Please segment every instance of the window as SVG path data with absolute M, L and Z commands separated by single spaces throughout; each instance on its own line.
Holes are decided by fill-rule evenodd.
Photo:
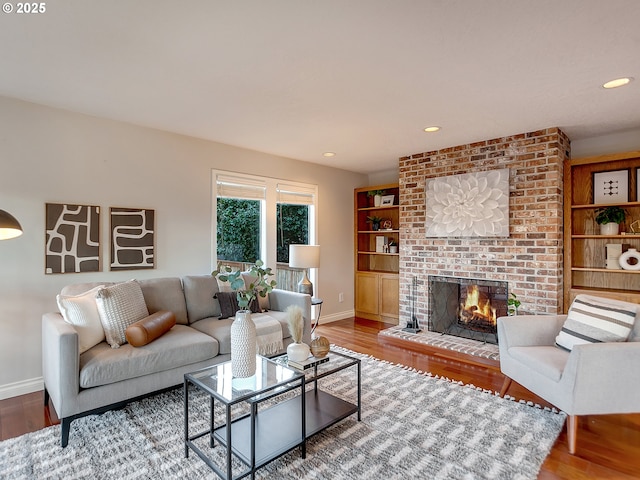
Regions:
M 288 266 L 289 244 L 315 244 L 315 238 L 317 186 L 262 177 L 253 176 L 230 172 L 213 171 L 212 217 L 214 228 L 212 251 L 213 257 L 212 268 L 217 268 L 218 262 L 223 262 L 242 269 L 259 258 L 276 271 L 278 288 L 295 290 L 295 285 L 301 272 L 290 270 Z

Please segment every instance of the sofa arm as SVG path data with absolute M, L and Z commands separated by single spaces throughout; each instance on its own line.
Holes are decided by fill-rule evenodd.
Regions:
M 299 306 L 302 310 L 304 321 L 304 327 L 303 340 L 306 344 L 311 342 L 311 296 L 306 294 L 277 289 L 273 289 L 269 294 L 270 309 L 277 311 L 286 311 L 287 307 L 294 305 Z
M 562 327 L 567 315 L 515 315 L 513 316 L 501 317 L 497 319 L 498 327 L 498 337 L 500 346 L 506 348 L 524 346 L 531 346 L 554 345 L 555 339 Z
M 49 394 L 60 418 L 76 413 L 72 410 L 79 392 L 79 355 L 78 336 L 74 327 L 65 322 L 61 314 L 57 313 L 45 313 L 42 318 L 42 360 L 43 375 L 45 388 Z

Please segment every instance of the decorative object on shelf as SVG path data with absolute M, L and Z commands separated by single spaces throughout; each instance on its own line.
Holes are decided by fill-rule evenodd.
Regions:
M 622 169 L 613 171 L 593 172 L 593 204 L 604 204 L 625 203 L 629 201 L 629 177 L 630 173 L 629 169 Z
M 154 246 L 155 228 L 155 210 L 149 209 L 115 208 L 110 208 L 111 228 L 111 260 L 110 271 L 122 270 L 151 269 L 155 268 L 155 250 Z
M 600 226 L 600 235 L 617 235 L 619 231 L 619 224 L 624 222 L 627 214 L 626 210 L 618 206 L 612 206 L 608 207 L 603 207 L 596 209 L 595 214 L 596 212 L 595 220 Z
M 382 196 L 387 192 L 384 190 L 372 190 L 367 192 L 367 194 L 369 198 L 373 198 L 373 205 L 374 207 L 378 207 L 381 205 L 382 201 Z
M 509 169 L 503 169 L 439 177 L 428 180 L 426 184 L 426 237 L 509 237 Z
M 613 244 L 606 244 L 605 249 L 605 269 L 620 270 L 619 257 L 625 252 L 629 249 L 630 245 L 626 244 L 615 243 Z
M 256 339 L 256 328 L 249 310 L 238 310 L 230 329 L 231 353 L 232 373 L 233 377 L 242 378 L 250 377 L 254 375 L 256 370 L 256 356 L 257 352 Z
M 7 212 L 3 210 L 0 210 L 0 240 L 4 240 L 14 238 L 24 234 L 21 226 L 17 219 Z
M 635 271 L 640 270 L 640 253 L 634 248 L 629 248 L 626 252 L 622 253 L 619 258 L 619 263 L 621 267 L 625 270 L 630 270 Z
M 375 248 L 376 253 L 384 253 L 386 249 L 386 237 L 384 236 L 376 236 L 376 250 Z
M 381 223 L 384 219 L 380 217 L 376 216 L 368 216 L 367 219 L 367 223 L 370 223 L 373 231 L 377 231 L 380 229 L 380 225 Z
M 304 269 L 304 274 L 297 287 L 299 293 L 307 294 L 313 297 L 313 283 L 308 279 L 307 270 L 311 268 L 319 268 L 320 264 L 320 246 L 314 245 L 291 244 L 289 247 L 289 265 L 291 268 Z
M 507 312 L 509 316 L 512 316 L 517 315 L 518 309 L 520 307 L 521 303 L 517 298 L 516 294 L 512 292 L 511 294 L 510 292 L 507 302 Z
M 330 342 L 326 337 L 322 336 L 314 336 L 310 345 L 310 349 L 311 353 L 314 357 L 321 358 L 325 357 L 328 353 L 330 349 Z
M 390 219 L 386 219 L 382 221 L 381 225 L 382 229 L 387 230 L 392 230 L 392 220 Z
M 389 253 L 393 254 L 398 253 L 398 244 L 393 240 L 392 240 L 388 243 Z
M 635 234 L 640 234 L 640 220 L 636 220 L 630 224 L 629 227 L 630 228 L 632 233 Z
M 395 196 L 393 195 L 386 195 L 381 197 L 381 201 L 380 206 L 391 206 L 394 204 L 394 200 Z
M 232 271 L 231 267 L 227 266 L 212 272 L 213 276 L 224 282 L 229 282 L 231 287 L 236 293 L 238 305 L 242 310 L 236 312 L 235 319 L 231 326 L 230 334 L 232 371 L 234 377 L 245 378 L 255 374 L 257 349 L 256 342 L 256 328 L 251 316 L 251 312 L 248 308 L 251 302 L 260 296 L 265 297 L 276 285 L 275 280 L 268 281 L 268 277 L 273 275 L 271 268 L 263 268 L 264 263 L 258 259 L 249 269 L 248 273 L 252 281 L 247 286 L 240 270 Z
M 307 359 L 310 354 L 310 346 L 302 342 L 304 330 L 304 323 L 302 311 L 300 307 L 293 305 L 288 307 L 286 311 L 287 315 L 287 320 L 289 329 L 293 342 L 288 345 L 287 350 L 288 359 L 295 362 L 301 362 Z
M 45 274 L 66 273 L 91 272 L 100 271 L 100 207 L 96 206 L 67 204 L 51 204 L 47 203 L 45 209 L 46 236 L 45 253 Z

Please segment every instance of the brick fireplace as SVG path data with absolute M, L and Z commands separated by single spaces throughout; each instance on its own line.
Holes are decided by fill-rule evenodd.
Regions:
M 556 127 L 402 157 L 399 161 L 400 209 L 400 324 L 405 325 L 411 314 L 411 286 L 413 277 L 417 277 L 417 290 L 415 294 L 415 314 L 421 326 L 426 329 L 429 309 L 428 300 L 428 279 L 430 275 L 483 279 L 507 283 L 509 292 L 515 293 L 522 304 L 519 311 L 532 313 L 553 314 L 563 311 L 563 163 L 570 155 L 570 143 L 568 137 Z M 438 177 L 505 168 L 509 168 L 509 238 L 426 238 L 425 184 L 427 179 Z

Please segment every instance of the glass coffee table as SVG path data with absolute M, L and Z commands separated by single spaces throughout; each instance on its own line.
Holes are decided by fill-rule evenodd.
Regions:
M 192 450 L 217 474 L 225 480 L 239 479 L 250 475 L 254 479 L 255 471 L 271 461 L 300 446 L 302 459 L 306 456 L 306 439 L 357 412 L 357 420 L 361 421 L 361 367 L 359 359 L 331 350 L 328 354 L 329 361 L 302 371 L 288 367 L 286 355 L 269 359 L 258 355 L 256 375 L 248 378 L 233 378 L 231 371 L 231 361 L 186 374 L 184 382 L 185 456 Z M 210 424 L 207 430 L 191 435 L 189 431 L 189 383 L 208 395 L 210 399 Z M 322 389 L 322 379 L 349 368 L 354 368 L 357 385 L 356 399 L 349 402 Z M 225 448 L 223 469 L 213 460 L 206 450 L 221 447 Z M 214 415 L 216 404 L 221 404 L 225 410 L 224 422 L 215 426 Z M 233 418 L 232 407 L 243 402 L 249 405 L 249 412 Z M 196 441 L 208 435 L 207 448 L 203 447 L 202 440 L 197 446 Z M 273 400 L 259 410 L 259 404 L 267 400 Z M 238 464 L 245 467 L 238 473 Z

